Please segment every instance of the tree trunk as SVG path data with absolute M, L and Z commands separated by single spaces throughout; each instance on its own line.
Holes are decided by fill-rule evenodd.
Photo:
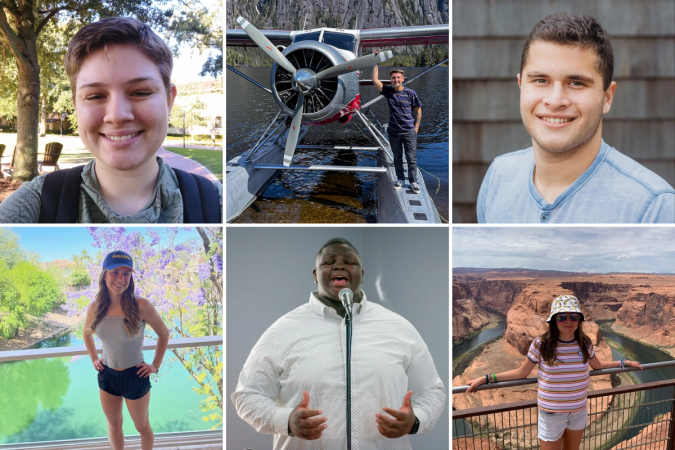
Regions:
M 40 117 L 40 122 L 39 127 L 40 131 L 39 136 L 42 137 L 46 136 L 46 119 L 47 121 L 46 112 L 46 100 L 45 96 L 42 96 L 41 100 Z
M 19 3 L 17 12 L 20 19 L 17 25 L 16 35 L 7 37 L 13 42 L 13 50 L 18 70 L 17 107 L 17 139 L 12 177 L 13 180 L 28 181 L 33 179 L 38 173 L 37 169 L 38 129 L 40 103 L 40 71 L 37 54 L 37 38 L 34 26 L 33 2 Z

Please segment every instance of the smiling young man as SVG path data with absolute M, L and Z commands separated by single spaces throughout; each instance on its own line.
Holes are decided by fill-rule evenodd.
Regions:
M 445 390 L 424 341 L 408 321 L 378 304 L 369 302 L 360 287 L 364 274 L 359 253 L 346 239 L 336 238 L 328 241 L 319 251 L 313 273 L 318 289 L 310 294 L 309 302 L 295 309 L 278 320 L 264 333 L 251 352 L 241 372 L 236 390 L 231 397 L 239 416 L 261 433 L 274 434 L 274 450 L 296 450 L 340 449 L 346 447 L 346 395 L 344 347 L 345 343 L 345 311 L 338 296 L 341 289 L 348 288 L 354 292 L 352 349 L 352 445 L 363 450 L 411 450 L 409 435 L 430 432 L 443 410 L 445 402 Z
M 610 111 L 617 85 L 612 79 L 613 67 L 613 52 L 607 33 L 595 19 L 579 14 L 557 13 L 545 18 L 535 26 L 524 45 L 518 82 L 520 89 L 520 111 L 524 126 L 532 138 L 532 148 L 502 155 L 494 160 L 484 179 L 478 197 L 477 208 L 478 222 L 485 223 L 675 223 L 675 191 L 665 180 L 605 143 L 602 138 L 602 116 Z
M 372 72 L 372 80 L 374 85 L 388 101 L 390 116 L 387 132 L 394 159 L 394 165 L 398 181 L 393 185 L 397 189 L 402 188 L 405 183 L 405 175 L 403 163 L 403 148 L 405 148 L 405 154 L 408 165 L 408 178 L 410 189 L 415 193 L 419 193 L 420 189 L 417 180 L 417 169 L 416 158 L 417 136 L 422 116 L 421 103 L 415 91 L 403 86 L 404 78 L 404 71 L 400 69 L 391 69 L 390 74 L 391 86 L 383 85 L 378 78 L 379 70 L 376 64 Z
M 222 222 L 222 186 L 206 179 L 173 169 L 156 156 L 167 134 L 169 114 L 177 93 L 175 85 L 171 83 L 173 59 L 170 49 L 147 25 L 135 19 L 114 17 L 91 23 L 76 33 L 70 41 L 65 59 L 65 68 L 70 80 L 72 99 L 77 117 L 80 139 L 96 159 L 85 166 L 40 176 L 20 187 L 15 193 L 0 204 L 0 222 L 9 223 L 63 222 L 94 223 L 147 223 Z M 194 210 L 194 204 L 200 205 L 199 211 Z

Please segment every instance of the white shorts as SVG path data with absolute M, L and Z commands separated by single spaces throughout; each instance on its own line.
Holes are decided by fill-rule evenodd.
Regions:
M 582 410 L 571 413 L 551 413 L 539 409 L 538 422 L 538 438 L 545 441 L 556 441 L 562 437 L 566 429 L 575 430 L 581 430 L 586 427 L 588 419 L 587 406 Z

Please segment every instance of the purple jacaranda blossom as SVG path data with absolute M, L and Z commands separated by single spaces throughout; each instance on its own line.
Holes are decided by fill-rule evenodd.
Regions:
M 210 265 L 206 263 L 200 263 L 198 267 L 198 276 L 201 281 L 205 281 L 209 278 L 211 274 Z

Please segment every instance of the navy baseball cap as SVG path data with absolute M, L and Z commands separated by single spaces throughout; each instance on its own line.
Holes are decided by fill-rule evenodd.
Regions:
M 107 255 L 103 263 L 103 269 L 110 270 L 124 266 L 131 268 L 133 272 L 133 260 L 130 255 L 124 252 L 120 251 L 114 251 Z

